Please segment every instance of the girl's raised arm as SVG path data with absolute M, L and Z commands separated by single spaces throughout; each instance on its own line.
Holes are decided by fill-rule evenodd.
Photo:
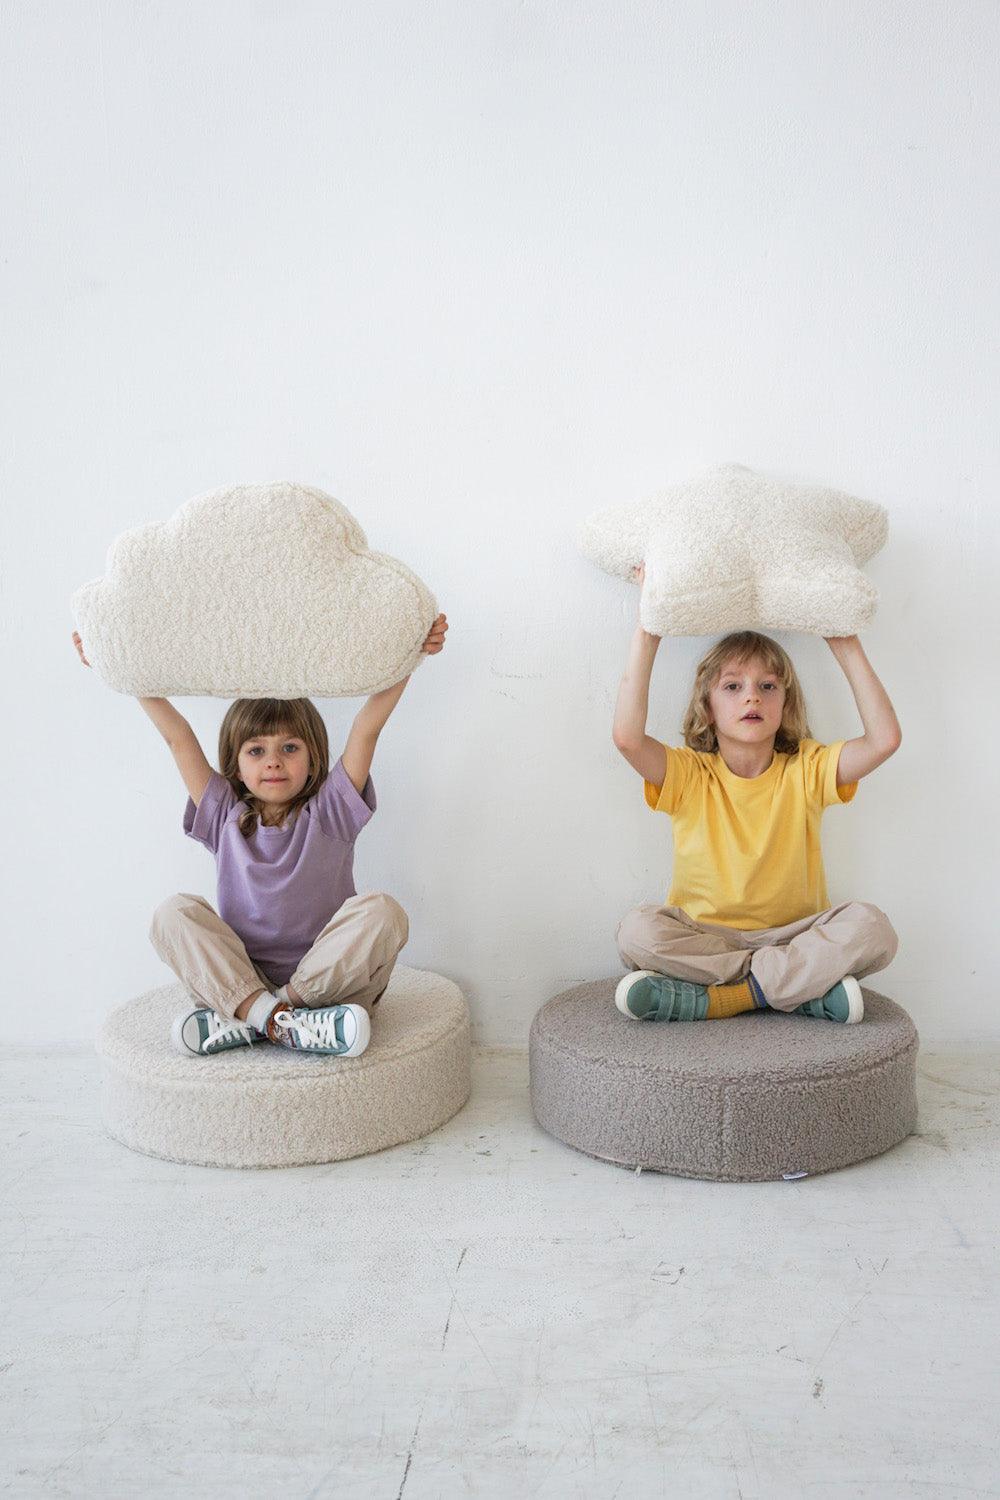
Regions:
M 190 796 L 197 808 L 212 774 L 212 769 L 193 730 L 187 720 L 165 698 L 139 697 L 138 702 L 166 741 Z
M 165 739 L 173 755 L 185 785 L 197 807 L 213 772 L 191 727 L 183 717 L 166 699 L 141 697 L 137 700 Z M 82 663 L 89 667 L 80 634 L 73 631 L 72 640 Z
M 358 792 L 362 793 L 367 780 L 379 736 L 406 687 L 409 676 L 398 683 L 369 697 L 355 718 L 342 756 L 345 771 Z M 431 655 L 438 654 L 443 648 L 448 627 L 447 617 L 442 613 L 436 617 L 421 648 L 423 653 Z

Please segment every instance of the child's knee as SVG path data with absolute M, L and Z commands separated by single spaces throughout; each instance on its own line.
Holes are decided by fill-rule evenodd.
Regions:
M 627 913 L 619 923 L 616 932 L 616 941 L 620 954 L 624 961 L 629 961 L 633 951 L 647 947 L 645 940 L 649 930 L 650 916 L 658 910 L 655 906 L 647 904 L 634 909 Z
M 655 903 L 645 903 L 629 911 L 619 924 L 616 935 L 620 947 L 623 941 L 628 944 L 638 943 L 642 946 L 647 946 L 650 935 L 655 932 L 659 936 L 678 932 L 683 926 L 685 933 L 691 929 L 690 919 L 675 908 L 667 908 Z
M 898 936 L 893 926 L 884 912 L 874 904 L 861 902 L 852 904 L 853 910 L 862 922 L 869 938 L 878 947 L 880 960 L 883 966 L 888 965 L 897 954 L 899 943 Z
M 372 894 L 368 899 L 373 913 L 381 926 L 391 931 L 401 947 L 409 940 L 409 924 L 407 914 L 400 904 L 390 895 L 381 892 Z
M 188 893 L 178 893 L 167 898 L 157 906 L 152 916 L 149 931 L 149 938 L 155 945 L 176 926 L 178 920 L 191 910 L 192 906 L 205 904 L 203 899 Z

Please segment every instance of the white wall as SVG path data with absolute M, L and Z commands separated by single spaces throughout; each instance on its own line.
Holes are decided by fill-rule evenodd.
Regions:
M 412 913 L 407 963 L 443 970 L 467 989 L 481 1040 L 522 1043 L 535 1008 L 560 987 L 619 969 L 612 934 L 621 913 L 669 884 L 669 820 L 646 812 L 640 783 L 610 745 L 611 713 L 636 599 L 574 552 L 573 527 L 593 507 L 639 497 L 706 464 L 730 459 L 878 499 L 891 511 L 890 544 L 871 566 L 883 603 L 864 644 L 898 706 L 903 750 L 825 823 L 831 899 L 873 899 L 893 916 L 902 947 L 882 986 L 909 1007 L 926 1039 L 1000 1033 L 996 972 L 998 692 L 997 175 L 1000 15 L 991 0 L 895 3 L 458 3 L 69 3 L 35 0 L 4 7 L 3 256 L 5 761 L 4 986 L 18 1041 L 86 1041 L 109 1006 L 170 977 L 146 942 L 150 910 L 176 888 L 214 893 L 211 859 L 179 830 L 184 795 L 167 752 L 138 708 L 79 667 L 69 641 L 71 590 L 102 571 L 110 538 L 224 482 L 291 477 L 323 486 L 357 513 L 375 546 L 402 557 L 431 583 L 453 624 L 445 654 L 419 669 L 377 751 L 378 815 L 357 845 L 359 887 L 391 889 Z M 850 692 L 822 640 L 785 637 L 804 678 L 815 733 L 826 740 L 859 732 Z M 675 741 L 700 640 L 668 643 L 655 676 L 651 730 Z M 180 701 L 212 752 L 223 704 Z M 338 748 L 353 706 L 322 705 Z

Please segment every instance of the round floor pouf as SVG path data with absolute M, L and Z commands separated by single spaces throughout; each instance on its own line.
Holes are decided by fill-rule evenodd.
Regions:
M 372 1038 L 366 1051 L 356 1059 L 311 1056 L 263 1043 L 206 1057 L 182 1057 L 170 1047 L 170 1025 L 175 1015 L 193 1005 L 183 987 L 177 984 L 154 990 L 114 1010 L 105 1021 L 97 1046 L 103 1070 L 102 1111 L 106 1128 L 114 1138 L 136 1151 L 179 1162 L 222 1167 L 278 1167 L 331 1162 L 370 1153 L 424 1136 L 441 1126 L 466 1104 L 470 1091 L 470 1024 L 465 998 L 453 982 L 436 974 L 398 966 L 372 1016 Z
M 915 1066 L 919 1040 L 914 1024 L 899 1004 L 864 988 L 865 1018 L 852 1026 L 771 1010 L 752 1011 L 724 1020 L 663 1023 L 633 1021 L 616 1010 L 613 999 L 617 978 L 578 986 L 553 997 L 536 1015 L 530 1033 L 531 1098 L 536 1119 L 546 1131 L 577 1150 L 616 1164 L 717 1181 L 761 1181 L 838 1169 L 882 1153 L 912 1133 L 916 1122 Z

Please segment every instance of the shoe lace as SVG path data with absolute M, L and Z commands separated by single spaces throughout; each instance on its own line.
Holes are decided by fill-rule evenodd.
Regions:
M 226 1020 L 215 1013 L 208 1020 L 208 1035 L 204 1044 L 204 1050 L 213 1049 L 226 1041 L 238 1039 L 250 1043 L 255 1039 L 246 1023 L 237 1019 Z
M 296 1030 L 301 1039 L 311 1045 L 319 1047 L 343 1046 L 343 1038 L 337 1035 L 335 1024 L 340 1014 L 339 1008 L 332 1007 L 318 1011 L 295 1012 L 286 1010 L 276 1012 L 273 1018 L 274 1023 L 286 1031 Z M 304 1014 L 309 1016 L 309 1022 L 303 1019 Z

